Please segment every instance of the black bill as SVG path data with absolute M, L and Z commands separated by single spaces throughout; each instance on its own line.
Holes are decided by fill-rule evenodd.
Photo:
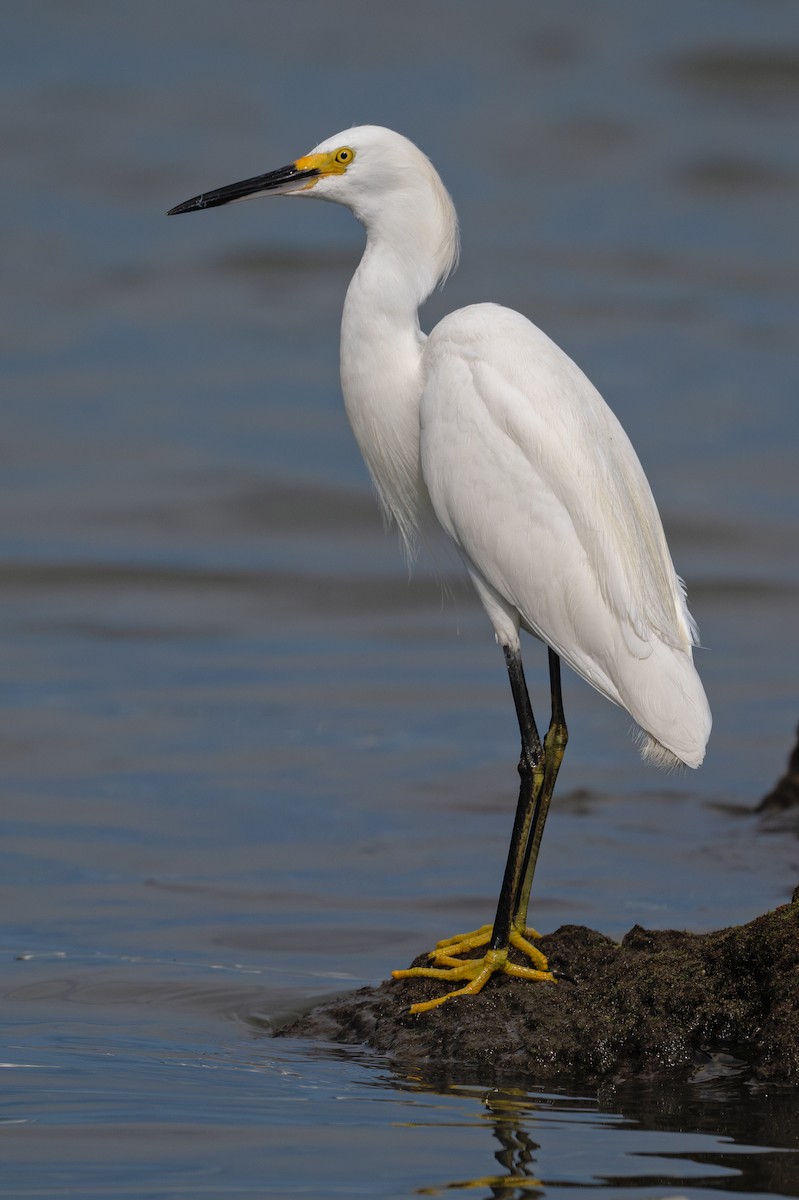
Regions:
M 222 205 L 249 198 L 265 193 L 277 194 L 295 190 L 305 180 L 315 179 L 320 173 L 317 168 L 298 169 L 293 163 L 274 171 L 219 188 L 196 196 L 170 209 L 167 215 L 175 215 Z

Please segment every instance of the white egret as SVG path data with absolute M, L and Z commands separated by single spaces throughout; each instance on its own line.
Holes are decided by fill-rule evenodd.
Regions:
M 348 416 L 386 516 L 396 522 L 410 556 L 428 515 L 434 515 L 461 555 L 504 653 L 521 734 L 520 795 L 494 925 L 440 943 L 431 956 L 438 965 L 393 973 L 426 975 L 466 985 L 411 1009 L 422 1012 L 456 996 L 477 993 L 497 970 L 532 979 L 554 979 L 525 922 L 541 835 L 568 736 L 561 701 L 560 658 L 609 700 L 627 710 L 639 727 L 642 755 L 657 764 L 700 766 L 712 723 L 709 707 L 691 656 L 698 634 L 670 556 L 657 509 L 642 467 L 621 425 L 580 369 L 542 332 L 520 314 L 494 304 L 471 305 L 444 318 L 428 337 L 419 329 L 418 308 L 454 267 L 458 253 L 458 225 L 453 203 L 428 158 L 406 138 L 385 128 L 363 125 L 335 135 L 284 168 L 196 196 L 171 210 L 170 216 L 258 196 L 285 194 L 337 202 L 349 207 L 366 229 L 366 249 L 347 291 L 341 327 L 341 383 Z M 522 628 L 548 645 L 552 712 L 547 734 L 540 739 L 525 683 L 519 637 Z M 525 952 L 534 965 L 524 968 L 509 961 L 510 944 Z M 484 946 L 481 957 L 459 957 Z

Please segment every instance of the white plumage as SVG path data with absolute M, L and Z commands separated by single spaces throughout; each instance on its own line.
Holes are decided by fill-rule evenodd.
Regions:
M 576 671 L 611 701 L 626 708 L 648 737 L 643 747 L 647 756 L 669 764 L 671 755 L 695 768 L 701 763 L 710 726 L 708 705 L 691 657 L 696 631 L 670 557 L 655 503 L 639 462 L 619 422 L 584 375 L 550 339 L 518 313 L 486 303 L 461 310 L 442 320 L 424 347 L 425 385 L 421 405 L 421 455 L 423 475 L 438 519 L 461 552 L 502 645 L 515 642 L 520 625 L 549 644 Z
M 475 959 L 462 964 L 451 956 L 467 948 L 441 950 L 448 972 L 426 969 L 422 973 L 473 980 L 463 991 L 476 992 L 495 969 L 509 970 L 506 947 L 524 934 L 527 903 L 540 837 L 567 736 L 560 697 L 559 656 L 608 699 L 626 709 L 641 729 L 643 755 L 659 764 L 700 766 L 711 727 L 710 709 L 691 657 L 697 633 L 674 569 L 657 509 L 641 465 L 616 417 L 577 366 L 550 339 L 520 314 L 493 304 L 477 304 L 447 316 L 427 339 L 418 326 L 418 307 L 454 267 L 458 252 L 457 218 L 450 198 L 430 161 L 406 138 L 387 129 L 363 125 L 337 134 L 286 167 L 194 198 L 171 211 L 184 212 L 275 192 L 324 199 L 347 205 L 367 229 L 366 249 L 346 295 L 341 327 L 341 381 L 347 413 L 387 517 L 395 520 L 411 557 L 420 531 L 433 515 L 460 552 L 505 653 L 522 736 L 520 804 L 489 953 L 475 982 Z M 549 645 L 553 716 L 543 744 L 535 727 L 521 665 L 520 627 Z M 419 1012 L 446 997 L 416 1007 Z

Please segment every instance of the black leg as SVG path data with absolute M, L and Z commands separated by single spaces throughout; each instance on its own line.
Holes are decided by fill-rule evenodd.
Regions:
M 544 750 L 536 727 L 519 652 L 505 646 L 504 652 L 521 735 L 521 755 L 518 767 L 520 778 L 520 791 L 509 851 L 490 944 L 492 950 L 507 948 L 512 925 L 518 906 L 520 893 L 524 886 L 527 858 L 527 849 L 537 822 L 537 803 L 544 779 Z
M 551 695 L 551 719 L 549 728 L 544 740 L 544 773 L 526 851 L 521 884 L 515 901 L 513 923 L 516 929 L 523 934 L 526 926 L 527 914 L 534 873 L 543 832 L 557 777 L 568 739 L 568 734 L 563 709 L 561 689 L 560 660 L 554 650 L 548 649 Z
M 463 983 L 457 990 L 411 1005 L 410 1013 L 427 1012 L 456 997 L 477 995 L 495 972 L 502 972 L 517 978 L 555 982 L 544 955 L 531 945 L 525 934 L 526 908 L 542 830 L 566 741 L 566 731 L 560 699 L 559 658 L 550 650 L 550 670 L 553 714 L 547 735 L 542 746 L 533 716 L 519 652 L 506 647 L 505 656 L 521 734 L 522 750 L 519 764 L 520 790 L 510 847 L 494 925 L 442 940 L 429 956 L 437 965 L 413 967 L 391 972 L 394 978 L 424 977 Z M 528 956 L 534 966 L 526 967 L 510 961 L 508 952 L 511 944 Z M 481 957 L 459 958 L 462 954 L 489 945 Z

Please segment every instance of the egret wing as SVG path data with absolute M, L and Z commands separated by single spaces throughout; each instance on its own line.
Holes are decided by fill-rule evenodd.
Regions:
M 464 557 L 492 618 L 492 603 L 516 610 L 520 623 L 537 634 L 601 692 L 629 709 L 647 729 L 658 721 L 642 711 L 658 707 L 656 676 L 642 684 L 636 665 L 654 656 L 680 676 L 679 691 L 702 690 L 690 659 L 696 631 L 670 557 L 657 508 L 640 463 L 619 422 L 584 374 L 550 339 L 518 313 L 493 305 L 476 305 L 445 317 L 426 342 L 420 444 L 423 474 L 436 515 Z M 631 692 L 653 692 L 646 704 L 631 702 Z

